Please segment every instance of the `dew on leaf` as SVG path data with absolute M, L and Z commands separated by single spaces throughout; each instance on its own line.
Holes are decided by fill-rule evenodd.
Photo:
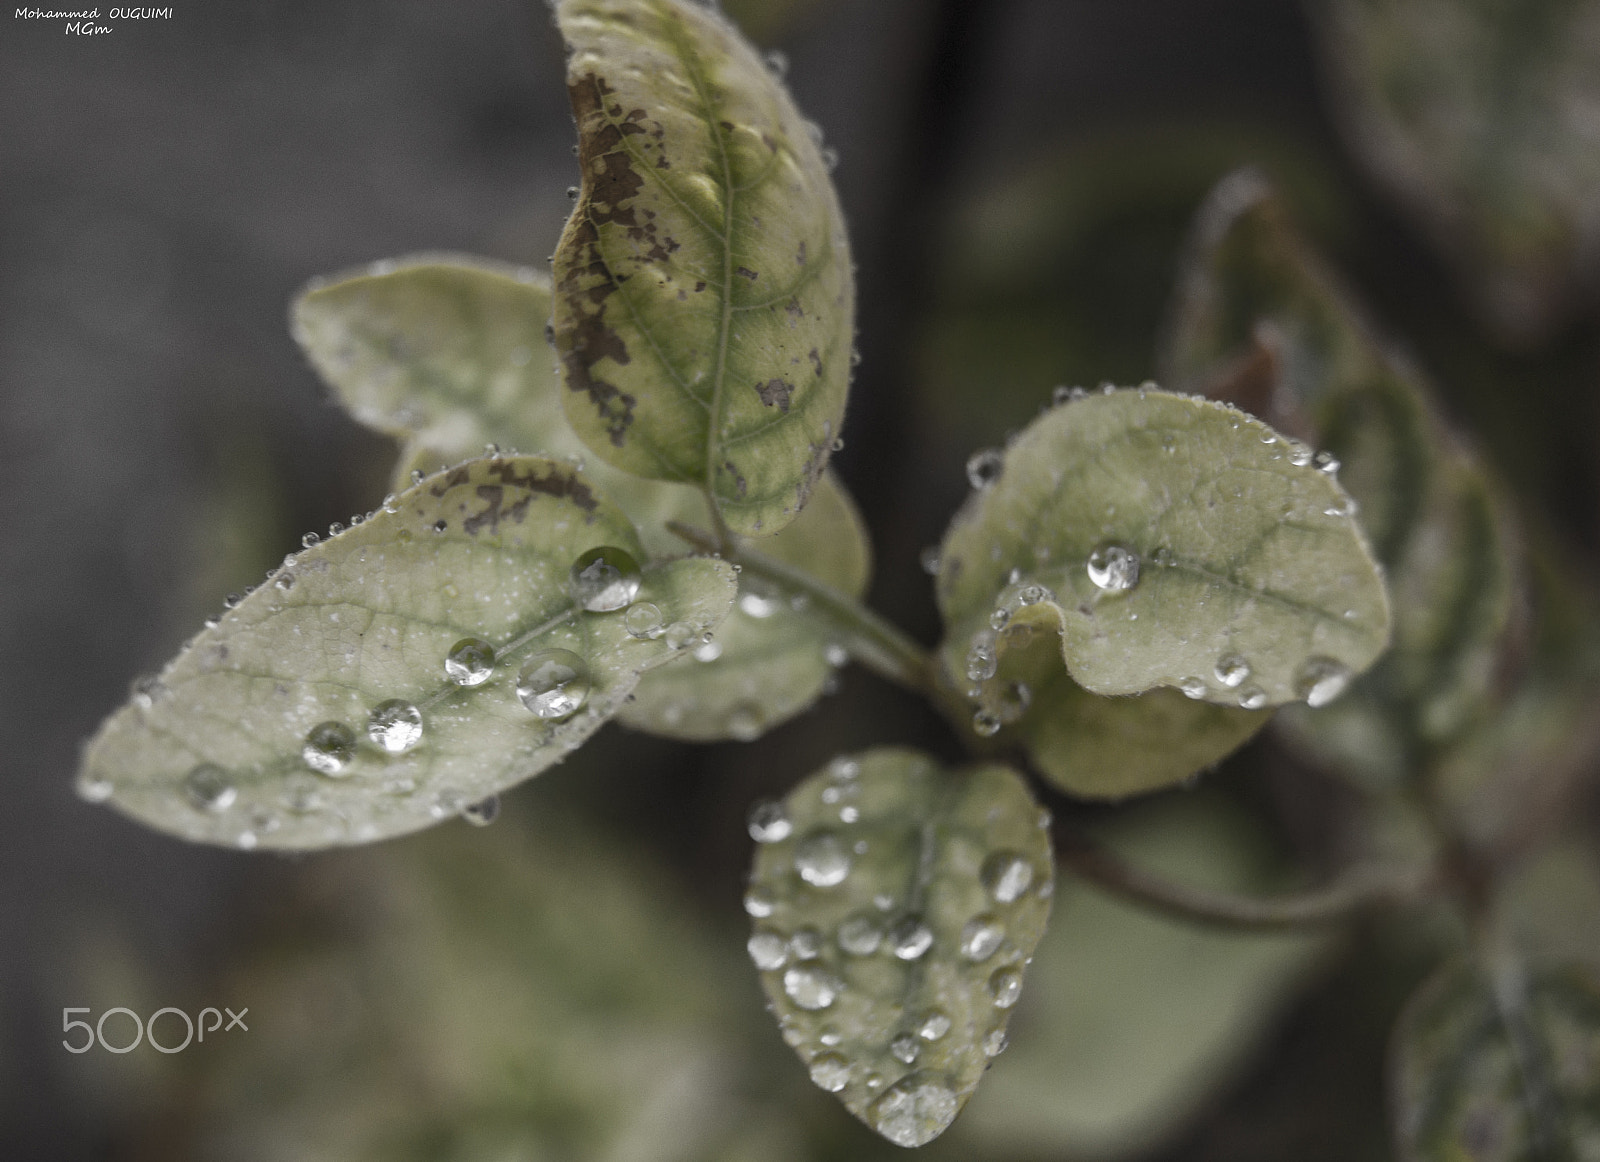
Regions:
M 1341 465 L 1337 457 L 1327 451 L 1322 451 L 1317 453 L 1314 459 L 1315 466 L 1321 471 L 1331 475 L 1337 473 Z
M 498 795 L 492 795 L 462 808 L 461 815 L 464 820 L 475 826 L 487 826 L 497 818 L 500 812 L 501 801 Z
M 342 721 L 328 720 L 315 725 L 308 731 L 301 752 L 302 761 L 315 772 L 330 776 L 338 776 L 355 757 L 357 740 L 354 730 Z
M 940 1135 L 953 1121 L 958 1109 L 957 1099 L 953 1091 L 943 1083 L 920 1074 L 912 1074 L 902 1079 L 883 1093 L 872 1106 L 873 1125 L 886 1138 L 898 1145 L 912 1147 L 924 1145 Z
M 1228 654 L 1219 659 L 1214 668 L 1214 676 L 1219 683 L 1230 689 L 1239 687 L 1250 675 L 1251 667 L 1245 658 L 1237 654 Z
M 183 783 L 183 792 L 186 799 L 194 809 L 215 813 L 225 812 L 237 799 L 237 790 L 230 775 L 221 767 L 211 763 L 201 763 L 192 768 L 185 777 Z
M 914 1064 L 920 1053 L 921 1047 L 916 1035 L 909 1033 L 903 1033 L 896 1036 L 890 1041 L 889 1048 L 891 1054 L 906 1065 Z
M 636 639 L 653 640 L 660 638 L 664 633 L 662 613 L 657 605 L 646 601 L 633 603 L 624 614 L 623 625 L 628 634 Z
M 1289 461 L 1296 466 L 1302 467 L 1312 464 L 1313 454 L 1309 446 L 1297 440 L 1292 440 L 1288 442 Z
M 869 956 L 876 952 L 882 943 L 884 933 L 876 917 L 866 913 L 857 913 L 842 921 L 835 936 L 841 950 L 855 956 Z
M 941 1010 L 935 1009 L 926 1013 L 917 1032 L 926 1041 L 937 1041 L 947 1034 L 952 1026 L 951 1018 Z
M 988 1034 L 983 1043 L 984 1054 L 990 1058 L 996 1057 L 1005 1051 L 1009 1044 L 1008 1038 L 1004 1030 L 997 1029 Z
M 1297 676 L 1296 689 L 1310 707 L 1319 708 L 1332 702 L 1344 692 L 1350 681 L 1350 670 L 1337 660 L 1325 657 L 1313 657 L 1306 662 Z
M 416 705 L 402 699 L 390 699 L 372 709 L 367 726 L 367 734 L 372 741 L 391 754 L 403 753 L 413 748 L 421 741 L 424 731 L 422 714 Z
M 747 951 L 757 968 L 766 971 L 772 971 L 783 967 L 788 961 L 788 943 L 779 933 L 763 929 L 752 933 L 747 942 Z
M 748 816 L 748 828 L 751 836 L 757 843 L 772 843 L 787 839 L 793 830 L 793 825 L 783 804 L 778 801 L 767 800 L 756 803 L 751 809 Z
M 998 950 L 1005 937 L 1005 929 L 993 915 L 981 914 L 967 922 L 961 933 L 959 946 L 963 957 L 978 964 L 986 960 Z
M 747 616 L 759 620 L 769 618 L 781 608 L 781 601 L 775 597 L 746 590 L 740 595 L 738 603 L 740 611 Z
M 1004 724 L 998 716 L 986 710 L 979 710 L 974 713 L 972 720 L 972 727 L 975 733 L 983 737 L 991 737 L 1000 731 Z
M 523 705 L 541 719 L 558 720 L 569 717 L 582 707 L 590 692 L 591 684 L 587 663 L 575 653 L 559 648 L 537 651 L 527 660 L 518 677 L 516 693 Z
M 1004 465 L 1004 455 L 1000 450 L 991 448 L 978 451 L 971 456 L 966 463 L 966 476 L 972 488 L 981 490 L 991 486 L 1002 476 Z
M 692 652 L 693 657 L 699 662 L 708 663 L 716 661 L 722 654 L 723 648 L 720 642 L 713 639 L 701 643 Z
M 592 612 L 609 612 L 625 608 L 633 602 L 640 588 L 642 573 L 634 557 L 616 546 L 603 545 L 592 548 L 579 556 L 572 566 L 569 577 L 569 591 L 573 599 L 582 609 Z
M 928 952 L 935 940 L 932 931 L 921 918 L 913 915 L 902 918 L 887 932 L 891 950 L 898 959 L 910 961 L 918 959 Z
M 669 624 L 664 632 L 665 643 L 672 650 L 681 650 L 697 637 L 699 632 L 697 628 L 686 622 L 679 621 Z
M 1086 564 L 1086 571 L 1091 582 L 1102 591 L 1117 593 L 1132 590 L 1139 580 L 1140 558 L 1136 553 L 1118 545 L 1107 545 L 1096 548 L 1090 555 Z
M 822 1052 L 812 1059 L 809 1070 L 811 1079 L 819 1088 L 834 1094 L 845 1088 L 849 1081 L 851 1071 L 851 1067 L 846 1058 L 836 1052 Z
M 743 905 L 747 914 L 756 918 L 764 918 L 771 915 L 775 906 L 775 901 L 771 892 L 759 886 L 751 886 L 747 891 L 743 900 Z
M 1035 870 L 1029 861 L 1015 852 L 1000 851 L 994 853 L 986 859 L 980 872 L 980 879 L 991 897 L 998 903 L 1013 903 L 1023 895 L 1032 884 Z
M 451 647 L 444 660 L 444 671 L 450 680 L 463 687 L 475 687 L 487 681 L 492 674 L 495 662 L 495 650 L 491 644 L 479 638 L 469 637 L 460 640 Z
M 838 837 L 832 831 L 820 830 L 809 834 L 796 845 L 794 860 L 796 870 L 807 883 L 817 887 L 833 887 L 845 882 L 851 867 L 851 857 Z
M 1185 696 L 1194 700 L 1203 699 L 1207 692 L 1207 686 L 1202 678 L 1190 676 L 1179 681 L 1178 687 Z
M 996 1008 L 1009 1009 L 1015 1005 L 1020 996 L 1022 983 L 1021 973 L 1015 967 L 1004 967 L 997 970 L 990 976 L 987 987 Z
M 1252 686 L 1241 691 L 1238 697 L 1238 705 L 1242 708 L 1248 710 L 1257 710 L 1263 708 L 1267 702 L 1267 695 L 1260 687 Z
M 790 967 L 784 972 L 783 983 L 785 994 L 798 1006 L 809 1011 L 817 1011 L 827 1008 L 833 1004 L 843 986 L 839 980 L 823 969 L 812 967 Z
M 797 930 L 790 939 L 790 950 L 797 961 L 814 960 L 820 956 L 823 943 L 822 935 L 816 928 L 807 926 Z
M 922 549 L 919 555 L 919 563 L 923 571 L 930 576 L 937 576 L 940 571 L 942 560 L 940 546 L 932 545 Z

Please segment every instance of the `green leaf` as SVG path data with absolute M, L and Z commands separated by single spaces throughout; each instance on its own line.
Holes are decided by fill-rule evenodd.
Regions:
M 1053 922 L 1036 951 L 1028 989 L 1017 1009 L 1006 1066 L 989 1077 L 952 1138 L 970 1146 L 967 1156 L 1108 1158 L 1147 1154 L 1231 1084 L 1303 983 L 1326 941 L 1317 935 L 1226 932 L 1162 917 L 1066 876 L 1059 879 Z M 1204 791 L 1153 800 L 1119 811 L 1097 835 L 1126 858 L 1171 879 L 1229 892 L 1258 893 L 1282 887 L 1280 868 L 1262 828 L 1226 802 Z
M 947 1129 L 1005 1040 L 1005 1028 L 1029 958 L 1045 927 L 1054 878 L 1047 819 L 1016 774 L 996 764 L 947 773 L 915 751 L 881 748 L 853 758 L 841 757 L 800 784 L 781 805 L 766 805 L 752 814 L 752 834 L 765 841 L 756 855 L 748 904 L 758 918 L 749 946 L 784 1034 L 821 1087 L 837 1094 L 850 1111 L 894 1143 L 923 1145 Z
M 1570 0 L 1527 0 L 1510 6 L 1491 0 L 1337 0 L 1312 8 L 1349 140 L 1357 155 L 1469 277 L 1484 308 L 1508 332 L 1525 340 L 1548 334 L 1569 312 L 1592 273 L 1594 239 L 1600 230 L 1600 161 L 1591 120 L 1595 77 L 1600 70 L 1600 24 L 1591 5 Z
M 1388 608 L 1383 585 L 1346 495 L 1326 473 L 1296 462 L 1296 450 L 1264 424 L 1227 406 L 1142 388 L 1093 396 L 1057 406 L 1024 430 L 1003 456 L 995 451 L 986 468 L 998 477 L 979 488 L 957 516 L 943 542 L 937 594 L 949 631 L 940 656 L 949 672 L 980 684 L 981 705 L 1002 697 L 981 655 L 1002 654 L 1040 629 L 1058 629 L 1066 665 L 1076 683 L 1098 694 L 1132 694 L 1167 685 L 1208 701 L 1255 709 L 1307 698 L 1324 703 L 1374 660 L 1388 640 Z
M 1541 974 L 1526 982 L 1511 975 L 1492 983 L 1472 964 L 1455 963 L 1442 970 L 1411 1000 L 1396 1029 L 1391 1085 L 1398 1153 L 1409 1162 L 1503 1162 L 1577 1162 L 1600 1153 L 1600 982 L 1589 968 Z
M 748 740 L 806 710 L 822 693 L 845 658 L 826 621 L 807 605 L 797 608 L 790 597 L 764 585 L 747 571 L 739 580 L 740 594 L 733 613 L 717 629 L 714 641 L 689 657 L 648 673 L 618 717 L 626 725 L 665 737 L 691 741 Z M 831 472 L 824 472 L 804 513 L 761 546 L 763 551 L 854 597 L 864 593 L 870 573 L 870 549 L 865 528 L 847 492 Z
M 554 338 L 567 386 L 566 409 L 574 428 L 595 453 L 621 469 L 654 479 L 690 483 L 708 490 L 728 527 L 745 534 L 775 533 L 803 507 L 839 436 L 850 376 L 853 306 L 851 261 L 840 210 L 821 152 L 782 85 L 724 19 L 705 7 L 676 0 L 557 0 L 556 18 L 570 49 L 568 84 L 579 132 L 580 197 L 555 253 Z
M 690 559 L 653 566 L 643 573 L 635 598 L 655 605 L 670 631 L 654 641 L 629 633 L 624 611 L 590 612 L 604 600 L 575 605 L 568 574 L 583 554 L 605 545 L 637 558 L 643 552 L 631 523 L 568 465 L 530 457 L 473 461 L 410 488 L 362 524 L 290 557 L 274 577 L 196 637 L 158 678 L 104 724 L 87 749 L 80 777 L 81 793 L 186 839 L 247 847 L 304 848 L 363 842 L 422 828 L 557 763 L 616 712 L 645 670 L 672 659 L 725 617 L 735 597 L 733 570 L 718 560 Z M 446 658 L 468 637 L 491 644 L 496 654 L 491 673 L 478 684 L 459 684 L 446 673 Z M 565 663 L 538 676 L 560 683 L 537 715 L 519 698 L 520 670 L 541 660 Z M 549 649 L 577 656 L 551 659 Z
M 1521 629 L 1515 617 L 1520 548 L 1513 524 L 1470 451 L 1449 431 L 1417 370 L 1381 344 L 1334 280 L 1294 232 L 1279 204 L 1261 178 L 1246 170 L 1221 183 L 1199 216 L 1190 266 L 1182 282 L 1166 362 L 1173 382 L 1224 396 L 1303 438 L 1320 442 L 1339 463 L 1340 481 L 1361 506 L 1362 521 L 1387 572 L 1395 621 L 1393 649 L 1336 706 L 1316 715 L 1298 711 L 1280 716 L 1280 728 L 1372 783 L 1394 783 L 1418 766 L 1418 755 L 1445 745 L 1478 720 Z

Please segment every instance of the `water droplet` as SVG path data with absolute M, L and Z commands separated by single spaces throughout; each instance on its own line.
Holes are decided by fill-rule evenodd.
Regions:
M 1004 608 L 997 608 L 990 614 L 989 623 L 992 629 L 999 631 L 1005 628 L 1010 619 L 1010 612 Z
M 912 915 L 903 918 L 894 925 L 887 934 L 891 950 L 897 958 L 909 961 L 918 959 L 930 949 L 934 940 L 933 932 L 919 917 Z
M 223 604 L 225 608 L 230 610 L 236 608 L 240 603 L 242 599 L 241 595 L 237 593 L 229 593 L 225 596 Z
M 1297 678 L 1296 689 L 1310 707 L 1319 709 L 1337 699 L 1347 688 L 1351 676 L 1348 668 L 1336 660 L 1325 657 L 1313 657 L 1304 664 Z
M 1089 580 L 1100 589 L 1109 592 L 1125 592 L 1134 588 L 1139 579 L 1140 559 L 1137 554 L 1121 546 L 1107 545 L 1095 549 L 1088 558 L 1086 567 Z
M 825 1026 L 819 1033 L 819 1040 L 823 1045 L 830 1046 L 835 1046 L 841 1043 L 842 1039 L 842 1035 L 836 1027 L 832 1026 Z
M 984 489 L 993 485 L 1002 476 L 1004 465 L 1004 455 L 1000 450 L 991 448 L 978 451 L 969 458 L 966 464 L 966 474 L 970 484 L 975 489 Z
M 991 737 L 999 732 L 1004 724 L 999 717 L 986 710 L 979 710 L 974 713 L 972 720 L 972 727 L 975 733 L 982 737 Z
M 183 792 L 186 799 L 195 809 L 215 813 L 222 813 L 232 806 L 237 797 L 237 790 L 227 772 L 215 764 L 201 763 L 190 769 L 183 782 Z
M 995 917 L 988 914 L 981 914 L 967 922 L 962 931 L 959 945 L 962 955 L 972 962 L 983 962 L 996 952 L 1005 938 L 1005 930 Z
M 756 967 L 764 971 L 772 971 L 783 967 L 788 961 L 788 943 L 779 933 L 765 929 L 758 929 L 747 940 L 747 950 Z
M 765 844 L 781 841 L 789 837 L 793 830 L 793 825 L 782 802 L 773 800 L 765 800 L 756 803 L 751 809 L 748 816 L 748 829 L 751 836 L 756 842 Z
M 981 881 L 990 895 L 996 902 L 1008 904 L 1014 902 L 1022 896 L 1032 884 L 1034 876 L 1033 866 L 1026 858 L 1014 852 L 1000 851 L 991 855 L 983 864 L 980 874 Z
M 1054 406 L 1060 406 L 1072 401 L 1074 397 L 1072 388 L 1064 384 L 1055 386 L 1052 392 L 1051 401 Z
M 724 723 L 724 727 L 729 737 L 737 741 L 750 742 L 760 737 L 763 732 L 765 723 L 762 711 L 758 704 L 751 702 L 741 702 L 731 708 Z
M 1347 517 L 1355 515 L 1359 510 L 1359 506 L 1354 498 L 1346 496 L 1324 509 L 1324 515 L 1335 517 Z
M 1017 681 L 1004 683 L 998 692 L 991 709 L 995 717 L 1002 723 L 1013 723 L 1020 719 L 1026 712 L 1031 703 L 1032 689 L 1025 683 Z
M 831 173 L 837 168 L 840 160 L 839 150 L 831 146 L 824 146 L 820 151 L 820 158 L 827 171 Z
M 773 76 L 781 79 L 787 75 L 789 67 L 789 61 L 786 54 L 778 50 L 772 50 L 765 54 L 763 58 L 764 65 Z
M 308 731 L 301 752 L 302 759 L 307 766 L 321 774 L 338 776 L 355 757 L 357 740 L 354 730 L 342 721 L 329 720 L 317 724 Z
M 474 803 L 469 804 L 461 810 L 461 817 L 474 826 L 487 826 L 497 818 L 500 812 L 501 801 L 498 795 L 491 795 Z
M 1238 697 L 1238 703 L 1241 708 L 1248 710 L 1257 710 L 1263 708 L 1267 701 L 1267 695 L 1260 687 L 1252 686 L 1241 691 Z
M 936 576 L 940 571 L 942 560 L 941 546 L 933 545 L 923 548 L 919 555 L 919 562 L 923 571 L 930 576 Z
M 751 886 L 747 891 L 743 900 L 744 910 L 751 916 L 757 918 L 764 918 L 771 915 L 775 906 L 774 898 L 770 891 L 759 886 Z
M 920 1053 L 921 1047 L 917 1037 L 910 1033 L 903 1033 L 896 1036 L 890 1041 L 889 1048 L 891 1054 L 905 1064 L 910 1065 L 914 1064 Z
M 1287 444 L 1290 462 L 1296 466 L 1303 467 L 1312 463 L 1313 453 L 1309 446 L 1298 440 L 1289 440 Z
M 810 1077 L 817 1086 L 830 1093 L 836 1093 L 845 1088 L 849 1081 L 851 1070 L 850 1064 L 842 1055 L 832 1052 L 822 1052 L 812 1059 L 810 1066 Z
M 1207 693 L 1207 686 L 1202 678 L 1190 676 L 1179 681 L 1178 687 L 1186 697 L 1195 700 L 1203 699 Z
M 699 631 L 690 623 L 679 621 L 668 625 L 664 633 L 665 644 L 672 650 L 682 650 L 698 637 Z
M 424 472 L 420 469 L 413 469 L 410 475 L 410 480 L 413 487 L 421 484 L 425 478 Z
M 569 590 L 575 602 L 585 610 L 593 612 L 609 612 L 625 608 L 633 602 L 640 588 L 642 573 L 635 559 L 621 548 L 603 545 L 591 549 L 579 556 L 570 569 Z
M 966 675 L 969 680 L 975 682 L 986 681 L 994 677 L 998 667 L 998 660 L 995 646 L 996 638 L 993 630 L 980 630 L 972 637 L 966 657 Z
M 742 613 L 754 619 L 765 619 L 771 616 L 781 608 L 782 603 L 779 598 L 747 590 L 739 596 L 739 607 Z
M 694 658 L 703 663 L 715 662 L 723 653 L 721 643 L 713 639 L 704 641 L 692 651 Z
M 314 532 L 308 532 L 302 536 L 301 541 L 303 547 L 310 548 L 319 543 L 320 537 Z
M 76 790 L 80 797 L 90 803 L 102 803 L 109 799 L 114 792 L 114 786 L 110 780 L 96 775 L 85 775 L 77 784 Z
M 860 813 L 858 807 L 847 805 L 840 808 L 839 815 L 840 821 L 847 824 L 852 824 L 859 821 Z
M 875 917 L 868 913 L 856 913 L 842 922 L 837 930 L 836 939 L 839 946 L 843 951 L 855 956 L 869 956 L 877 951 L 883 940 L 883 931 Z
M 331 538 L 336 536 L 343 532 L 345 526 L 340 522 L 332 522 L 329 527 L 329 537 Z
M 156 701 L 168 694 L 168 689 L 158 676 L 146 674 L 136 678 L 131 684 L 131 694 L 133 702 L 141 709 L 150 709 Z
M 384 701 L 371 711 L 367 728 L 368 737 L 387 752 L 396 754 L 405 752 L 418 744 L 423 736 L 423 720 L 420 710 L 412 703 L 399 699 Z
M 815 927 L 803 927 L 795 932 L 789 941 L 789 948 L 797 961 L 807 961 L 817 959 L 820 955 L 823 942 L 821 934 Z
M 437 534 L 442 534 L 446 532 L 448 528 L 448 521 L 442 518 L 434 522 L 431 528 Z
M 289 571 L 284 571 L 277 576 L 274 581 L 274 585 L 280 590 L 285 591 L 292 589 L 296 581 L 295 575 Z
M 918 1031 L 919 1035 L 925 1040 L 936 1041 L 946 1035 L 952 1026 L 951 1019 L 941 1010 L 935 1009 L 929 1011 L 925 1016 Z
M 659 607 L 650 602 L 637 602 L 630 606 L 624 615 L 624 627 L 631 637 L 643 640 L 654 640 L 660 638 L 664 632 L 662 615 Z
M 397 498 L 394 493 L 390 493 L 385 496 L 381 506 L 384 512 L 391 514 L 398 512 L 399 507 Z
M 444 663 L 444 670 L 450 680 L 463 687 L 475 687 L 487 681 L 492 674 L 495 663 L 495 650 L 491 644 L 479 638 L 467 637 L 455 643 L 447 654 Z
M 880 1134 L 899 1146 L 915 1147 L 927 1144 L 946 1130 L 956 1117 L 958 1105 L 954 1092 L 945 1084 L 922 1073 L 912 1073 L 882 1093 L 871 1108 L 872 1123 Z
M 1022 981 L 1021 973 L 1015 967 L 1002 967 L 991 974 L 987 987 L 996 1008 L 1009 1009 L 1015 1005 L 1020 996 Z
M 1341 465 L 1337 457 L 1327 451 L 1322 451 L 1317 453 L 1314 459 L 1315 466 L 1321 471 L 1331 475 L 1337 473 Z
M 235 842 L 237 847 L 242 850 L 252 850 L 256 848 L 258 844 L 258 838 L 254 831 L 246 830 L 240 833 L 236 838 Z
M 1218 682 L 1230 689 L 1239 687 L 1250 675 L 1251 667 L 1245 658 L 1235 653 L 1224 656 L 1217 661 L 1214 668 L 1214 674 Z
M 859 761 L 847 756 L 837 756 L 829 762 L 828 771 L 831 778 L 841 781 L 847 781 L 855 779 L 859 776 L 861 768 Z
M 990 1058 L 996 1057 L 1003 1053 L 1009 1044 L 1008 1038 L 1004 1030 L 994 1030 L 987 1035 L 983 1043 L 983 1048 L 986 1056 Z
M 585 703 L 591 688 L 590 675 L 586 662 L 576 654 L 559 648 L 537 651 L 528 660 L 519 674 L 516 691 L 521 702 L 539 718 L 550 720 L 564 719 L 575 713 Z
M 838 837 L 832 831 L 820 830 L 809 834 L 795 847 L 794 862 L 796 870 L 807 883 L 817 887 L 832 887 L 841 884 L 849 874 L 852 861 L 850 855 Z
M 823 969 L 811 967 L 790 967 L 784 972 L 783 985 L 786 995 L 798 1006 L 809 1011 L 818 1011 L 831 1006 L 843 987 L 842 982 Z
M 831 668 L 838 669 L 847 664 L 850 659 L 849 650 L 839 642 L 828 642 L 824 648 L 824 660 Z

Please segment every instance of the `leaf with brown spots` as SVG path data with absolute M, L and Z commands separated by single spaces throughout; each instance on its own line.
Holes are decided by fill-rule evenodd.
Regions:
M 245 847 L 312 848 L 365 842 L 427 827 L 560 761 L 618 711 L 646 671 L 683 653 L 726 617 L 736 592 L 732 567 L 716 559 L 690 558 L 645 567 L 636 600 L 654 604 L 669 631 L 653 638 L 629 633 L 624 611 L 592 612 L 576 606 L 568 584 L 572 565 L 588 549 L 609 545 L 640 559 L 644 551 L 629 519 L 568 464 L 531 457 L 474 460 L 409 487 L 369 520 L 289 558 L 273 578 L 193 639 L 165 670 L 104 724 L 84 753 L 80 790 L 156 828 L 190 840 Z M 553 648 L 574 653 L 588 672 L 588 691 L 564 718 L 540 718 L 518 696 L 519 672 L 536 652 Z M 496 651 L 487 679 L 460 685 L 445 671 L 446 656 L 465 638 L 480 638 Z M 409 704 L 420 723 L 420 737 L 396 748 L 368 728 L 375 710 L 393 699 Z
M 822 154 L 783 86 L 722 16 L 681 0 L 558 0 L 557 20 L 570 48 L 567 81 L 578 124 L 581 195 L 554 257 L 554 333 L 571 424 L 595 454 L 627 472 L 704 489 L 731 530 L 748 535 L 774 534 L 799 513 L 839 436 L 848 388 L 853 324 L 853 275 L 843 219 Z

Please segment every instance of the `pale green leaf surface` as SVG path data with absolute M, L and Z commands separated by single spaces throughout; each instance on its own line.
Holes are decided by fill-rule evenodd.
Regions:
M 1444 423 L 1419 372 L 1379 343 L 1333 278 L 1298 237 L 1263 180 L 1246 170 L 1222 182 L 1200 214 L 1188 269 L 1181 283 L 1166 360 L 1172 381 L 1224 396 L 1299 436 L 1316 440 L 1340 461 L 1339 479 L 1361 506 L 1361 518 L 1388 576 L 1395 624 L 1391 651 L 1338 704 L 1318 713 L 1294 710 L 1279 717 L 1280 727 L 1370 782 L 1391 783 L 1404 777 L 1420 749 L 1442 746 L 1471 726 L 1494 691 L 1494 679 L 1518 633 L 1516 597 L 1520 547 L 1513 523 L 1475 460 Z
M 641 557 L 637 535 L 621 510 L 599 497 L 570 465 L 529 457 L 474 461 L 423 481 L 365 522 L 294 556 L 277 575 L 191 641 L 152 687 L 106 721 L 87 749 L 80 777 L 81 793 L 185 839 L 246 847 L 304 848 L 364 842 L 425 827 L 558 762 L 616 712 L 646 669 L 666 662 L 726 616 L 735 596 L 735 577 L 725 562 L 695 558 L 652 566 L 644 573 L 637 600 L 652 602 L 684 632 L 646 641 L 626 632 L 623 612 L 593 613 L 576 609 L 567 587 L 571 564 L 588 549 L 607 544 Z M 552 647 L 576 653 L 588 666 L 592 689 L 576 713 L 554 722 L 537 717 L 516 697 L 517 673 L 531 654 Z M 405 699 L 422 713 L 422 738 L 410 750 L 391 754 L 366 736 L 370 712 L 390 699 Z M 336 777 L 315 772 L 301 756 L 308 731 L 323 722 L 344 722 L 356 736 L 355 753 Z M 447 653 L 466 636 L 488 640 L 500 653 L 490 679 L 475 687 L 456 686 L 442 668 Z M 193 802 L 191 773 L 206 763 L 216 767 L 210 808 Z
M 646 674 L 618 717 L 624 724 L 658 735 L 692 741 L 751 739 L 806 709 L 820 696 L 843 657 L 828 657 L 833 640 L 827 623 L 804 604 L 797 608 L 793 598 L 766 586 L 747 572 L 740 577 L 740 594 L 733 613 L 717 628 L 713 642 L 692 655 Z M 760 542 L 762 551 L 853 597 L 863 594 L 870 576 L 870 546 L 863 523 L 849 495 L 831 472 L 824 472 L 806 509 L 779 533 Z
M 676 0 L 557 0 L 556 18 L 570 49 L 567 78 L 579 130 L 580 197 L 554 256 L 554 337 L 568 391 L 564 402 L 574 428 L 597 455 L 636 475 L 706 487 L 729 527 L 742 534 L 776 533 L 804 505 L 838 438 L 849 384 L 853 319 L 853 274 L 842 217 L 821 152 L 782 85 L 724 19 L 705 7 Z
M 1079 685 L 1099 694 L 1132 694 L 1163 686 L 1187 688 L 1197 697 L 1223 705 L 1259 700 L 1252 709 L 1304 699 L 1315 676 L 1360 673 L 1388 643 L 1389 615 L 1383 583 L 1345 494 L 1326 473 L 1293 463 L 1288 444 L 1263 423 L 1228 406 L 1143 388 L 1096 395 L 1054 407 L 1025 429 L 1007 449 L 998 479 L 975 493 L 953 522 L 942 547 L 937 597 L 948 629 L 941 660 L 958 682 L 968 674 L 968 653 L 987 637 L 996 608 L 1009 612 L 1008 633 L 1058 629 L 1066 667 Z M 1138 581 L 1129 589 L 1105 589 L 1091 579 L 1090 556 L 1109 547 L 1134 553 L 1139 561 Z M 1246 672 L 1219 676 L 1228 659 L 1242 659 Z M 1044 600 L 1022 605 L 1029 585 L 1042 586 Z M 1005 652 L 1010 634 L 1002 632 L 993 648 Z
M 974 1154 L 1079 1159 L 1119 1158 L 1152 1149 L 1226 1087 L 1259 1044 L 1326 944 L 1319 936 L 1223 932 L 1161 917 L 1067 877 L 1060 878 L 1050 929 L 1040 943 L 1012 1029 L 1013 1046 L 975 1098 L 950 1141 Z M 1280 887 L 1259 828 L 1224 803 L 1202 793 L 1154 801 L 1120 814 L 1099 836 L 1126 858 L 1175 880 L 1233 892 L 1259 892 Z
M 1525 1162 L 1577 1162 L 1600 1155 L 1600 981 L 1589 968 L 1539 973 L 1526 982 L 1507 980 L 1492 985 L 1474 965 L 1458 962 L 1444 967 L 1411 1001 L 1396 1028 L 1390 1082 L 1398 1154 L 1407 1162 Z
M 755 857 L 751 892 L 771 901 L 771 912 L 757 921 L 751 947 L 786 1040 L 809 1065 L 814 1081 L 834 1091 L 853 1114 L 899 1145 L 922 1145 L 947 1129 L 999 1048 L 1025 965 L 1047 922 L 1053 869 L 1045 816 L 1014 772 L 994 764 L 948 773 L 915 751 L 882 749 L 838 760 L 800 784 L 783 802 L 793 832 L 761 846 Z M 995 868 L 1014 863 L 1018 869 L 1002 890 L 993 890 Z M 764 939 L 783 950 L 764 960 L 758 943 Z M 988 939 L 973 943 L 975 928 L 990 924 Z M 921 925 L 928 942 L 907 939 Z

